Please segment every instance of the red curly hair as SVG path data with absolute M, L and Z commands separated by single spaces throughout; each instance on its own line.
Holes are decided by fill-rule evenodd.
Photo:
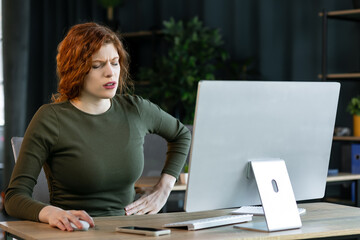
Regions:
M 56 58 L 57 62 L 57 73 L 59 80 L 58 93 L 52 96 L 52 102 L 61 102 L 73 99 L 79 96 L 84 86 L 84 79 L 91 69 L 92 63 L 92 56 L 105 44 L 113 44 L 119 55 L 120 72 L 118 90 L 122 93 L 129 90 L 129 86 L 132 86 L 129 76 L 129 58 L 128 54 L 125 50 L 122 43 L 117 35 L 110 28 L 91 22 L 88 23 L 78 24 L 71 28 L 64 39 L 58 46 L 58 53 Z

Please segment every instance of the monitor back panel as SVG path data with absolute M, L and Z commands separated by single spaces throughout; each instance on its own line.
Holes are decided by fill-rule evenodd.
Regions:
M 324 195 L 335 120 L 340 87 L 340 83 L 320 82 L 270 82 L 248 81 L 201 81 L 199 84 L 190 159 L 188 185 L 185 198 L 185 211 L 196 211 L 261 204 L 253 176 L 248 178 L 248 161 L 254 159 L 279 158 L 285 160 L 294 192 L 296 200 L 303 200 L 320 198 Z

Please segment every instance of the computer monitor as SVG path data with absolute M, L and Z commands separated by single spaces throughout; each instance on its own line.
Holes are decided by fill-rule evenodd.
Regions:
M 246 205 L 259 205 L 261 202 L 254 177 L 248 174 L 250 160 L 255 159 L 279 158 L 285 161 L 287 169 L 296 200 L 318 199 L 324 197 L 333 134 L 340 88 L 340 84 L 335 82 L 297 82 L 281 81 L 277 82 L 263 81 L 200 81 L 198 88 L 192 143 L 189 162 L 189 175 L 184 208 L 187 212 L 236 207 Z

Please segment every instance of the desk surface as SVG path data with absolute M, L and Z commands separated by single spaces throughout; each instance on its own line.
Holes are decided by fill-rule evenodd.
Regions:
M 327 177 L 327 182 L 331 182 L 346 181 L 360 180 L 360 174 L 344 173 L 339 173 L 339 174 Z M 154 176 L 146 176 L 142 177 L 136 182 L 135 187 L 140 188 L 145 188 L 152 187 L 159 181 L 160 177 Z M 187 186 L 183 183 L 177 182 L 174 187 L 172 191 L 185 191 Z
M 143 176 L 145 177 L 141 177 L 135 184 L 135 187 L 138 188 L 146 188 L 155 186 L 158 182 L 160 178 L 161 177 L 155 176 Z M 178 180 L 174 186 L 172 190 L 173 191 L 185 191 L 186 189 L 186 184 L 180 183 Z
M 232 225 L 195 231 L 189 231 L 182 229 L 172 229 L 171 235 L 159 237 L 146 237 L 146 239 L 199 239 L 203 240 L 222 239 L 279 239 L 298 239 L 328 237 L 354 235 L 360 234 L 360 208 L 346 206 L 328 203 L 309 203 L 298 205 L 307 209 L 307 213 L 301 216 L 303 226 L 299 229 L 275 232 L 269 233 L 252 231 L 234 228 Z M 24 239 L 65 239 L 69 240 L 74 239 L 144 239 L 144 236 L 140 235 L 120 233 L 115 232 L 115 226 L 137 225 L 151 227 L 161 227 L 164 223 L 207 217 L 218 216 L 226 214 L 231 210 L 220 210 L 190 213 L 167 213 L 154 215 L 136 216 L 100 217 L 94 218 L 96 227 L 85 232 L 64 232 L 51 227 L 47 224 L 39 223 L 28 221 L 0 222 L 0 228 L 12 234 Z M 263 221 L 264 217 L 256 216 L 252 221 Z

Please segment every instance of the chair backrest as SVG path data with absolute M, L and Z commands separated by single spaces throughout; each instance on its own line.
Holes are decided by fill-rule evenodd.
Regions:
M 40 201 L 44 203 L 48 203 L 50 202 L 48 186 L 46 177 L 43 168 L 42 168 L 38 177 L 37 182 L 33 190 L 33 195 L 32 197 L 36 200 Z M 23 139 L 22 137 L 12 137 L 11 139 L 11 143 L 15 162 L 16 162 L 18 157 Z

